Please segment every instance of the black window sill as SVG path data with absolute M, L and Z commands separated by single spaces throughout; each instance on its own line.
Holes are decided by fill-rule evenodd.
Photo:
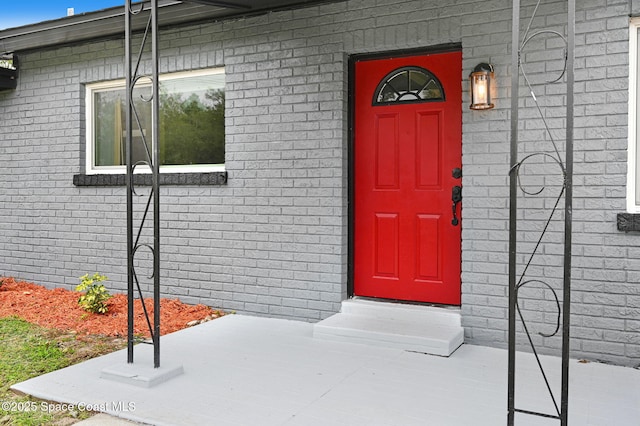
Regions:
M 227 172 L 212 172 L 208 173 L 170 173 L 160 174 L 160 185 L 187 185 L 191 186 L 214 185 L 226 185 L 228 177 Z M 78 174 L 73 176 L 73 184 L 78 187 L 95 186 L 126 186 L 126 174 L 98 174 L 92 175 Z M 152 186 L 152 175 L 148 174 L 134 174 L 134 185 L 139 186 Z
M 624 213 L 619 213 L 617 216 L 617 230 L 625 232 L 636 232 L 640 231 L 640 214 Z

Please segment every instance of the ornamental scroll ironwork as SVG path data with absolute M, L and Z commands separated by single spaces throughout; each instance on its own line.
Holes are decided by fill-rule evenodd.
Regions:
M 511 426 L 515 424 L 516 413 L 556 419 L 564 426 L 568 425 L 569 357 L 571 262 L 572 182 L 573 170 L 573 107 L 575 24 L 575 0 L 567 0 L 566 36 L 559 31 L 550 29 L 534 30 L 534 23 L 545 21 L 539 17 L 543 0 L 537 0 L 522 36 L 520 32 L 521 0 L 513 0 L 512 54 L 511 147 L 510 190 L 509 267 L 509 349 L 508 372 L 508 411 L 507 424 Z M 525 289 L 537 289 L 543 302 L 551 304 L 555 312 L 553 328 L 545 332 L 537 331 L 539 338 L 562 337 L 562 356 L 560 394 L 559 402 L 551 383 L 550 376 L 543 366 L 535 340 L 534 331 L 522 309 L 520 296 Z M 549 410 L 544 412 L 516 407 L 516 364 L 517 329 L 518 323 L 522 328 L 522 332 L 538 366 L 540 377 L 549 395 Z M 543 50 L 549 45 L 561 45 L 564 53 L 556 75 L 537 83 L 530 78 L 526 60 L 527 48 L 545 38 L 554 40 L 549 43 L 542 42 Z M 527 117 L 527 122 L 540 122 L 545 144 L 551 145 L 546 151 L 526 153 L 521 159 L 519 149 L 527 144 L 519 143 L 520 76 L 529 92 L 530 96 L 524 99 L 524 107 L 530 105 L 534 113 Z M 562 234 L 563 257 L 562 268 L 562 301 L 557 290 L 543 274 L 530 273 L 552 234 L 558 240 L 558 234 Z M 556 126 L 552 126 L 537 92 L 541 87 L 544 95 L 550 85 L 566 83 L 566 115 L 562 121 L 565 125 L 564 158 L 561 153 L 561 143 Z M 534 177 L 533 190 L 524 180 L 532 176 L 524 176 L 523 170 L 530 166 L 541 167 L 546 171 L 556 170 L 558 185 L 549 185 L 550 174 Z M 524 232 L 518 232 L 518 224 L 529 215 L 542 216 L 536 238 L 528 240 L 531 230 L 529 225 Z M 528 205 L 533 197 L 541 196 L 543 206 L 532 210 L 518 209 L 518 196 L 525 197 Z M 529 254 L 522 253 L 529 243 L 532 247 Z M 564 201 L 564 218 L 560 218 L 562 201 Z M 563 222 L 562 232 L 557 231 L 559 221 Z M 546 196 L 551 190 L 557 190 L 555 194 Z M 545 209 L 548 200 L 549 208 Z M 530 144 L 537 146 L 539 142 Z
M 160 272 L 159 252 L 160 248 L 159 181 L 159 130 L 158 33 L 158 0 L 151 0 L 146 26 L 136 54 L 133 49 L 133 31 L 132 22 L 134 18 L 145 13 L 145 2 L 125 1 L 125 60 L 127 109 L 126 114 L 127 214 L 127 259 L 128 281 L 128 317 L 127 362 L 134 363 L 134 316 L 133 307 L 136 294 L 141 302 L 145 318 L 154 348 L 154 368 L 160 367 Z M 142 208 L 136 224 L 135 200 L 146 196 L 137 192 L 133 176 L 139 166 L 151 170 L 152 184 L 144 203 L 136 203 Z M 145 278 L 153 281 L 153 321 L 144 298 L 140 281 Z M 146 104 L 151 104 L 151 117 L 145 117 L 151 121 L 151 136 L 144 131 L 142 111 L 136 101 Z M 151 50 L 151 74 L 146 74 L 141 70 L 143 54 L 150 44 Z M 144 258 L 143 252 L 148 252 L 152 266 L 150 275 L 137 273 L 137 266 L 148 265 L 149 260 Z M 134 98 L 134 91 L 139 85 L 150 86 L 150 95 L 138 95 L 138 99 Z M 142 144 L 143 160 L 134 161 L 134 146 L 135 143 Z M 139 137 L 133 138 L 134 130 Z M 152 218 L 148 219 L 151 211 Z

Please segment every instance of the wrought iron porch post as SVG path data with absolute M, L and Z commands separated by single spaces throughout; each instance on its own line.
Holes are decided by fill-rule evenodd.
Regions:
M 569 366 L 570 344 L 571 279 L 572 251 L 572 208 L 573 186 L 573 159 L 574 117 L 574 80 L 575 16 L 575 0 L 568 0 L 567 27 L 567 83 L 566 104 L 567 108 L 566 119 L 566 149 L 565 204 L 565 218 L 564 267 L 563 321 L 562 366 L 561 425 L 568 425 Z
M 125 62 L 126 84 L 126 138 L 125 142 L 126 146 L 126 167 L 127 173 L 126 177 L 127 223 L 127 282 L 128 312 L 127 321 L 128 325 L 127 344 L 127 363 L 133 363 L 134 359 L 134 353 L 133 349 L 134 341 L 133 331 L 134 307 L 133 248 L 133 182 L 132 127 L 132 75 L 131 42 L 132 33 L 131 24 L 131 0 L 126 0 L 125 5 Z
M 152 94 L 152 145 L 153 149 L 152 170 L 152 192 L 154 195 L 153 240 L 153 266 L 154 288 L 153 292 L 154 306 L 154 330 L 153 334 L 154 354 L 154 365 L 157 369 L 160 365 L 160 200 L 159 183 L 160 163 L 159 114 L 160 102 L 159 79 L 159 63 L 158 10 L 158 0 L 151 0 L 152 54 L 152 83 L 153 87 Z
M 126 145 L 127 219 L 128 324 L 127 343 L 127 363 L 134 363 L 134 313 L 133 306 L 136 290 L 142 305 L 154 348 L 154 368 L 160 368 L 160 245 L 159 154 L 159 58 L 158 35 L 158 0 L 151 0 L 148 19 L 138 52 L 134 59 L 132 46 L 133 30 L 133 18 L 144 12 L 146 2 L 138 2 L 134 4 L 133 0 L 125 0 L 125 62 L 126 84 Z M 153 278 L 153 325 L 150 319 L 136 269 L 135 257 L 142 248 L 149 249 L 152 257 L 152 273 L 149 279 Z M 138 195 L 135 189 L 135 171 L 137 166 L 144 166 L 150 170 L 152 184 L 144 212 L 139 221 L 136 234 L 134 207 L 134 196 Z M 143 127 L 144 120 L 136 106 L 136 100 L 151 103 L 151 144 L 148 143 L 146 133 Z M 151 75 L 146 75 L 140 70 L 143 55 L 149 36 L 151 36 Z M 142 79 L 150 80 L 151 94 L 149 98 L 141 96 L 139 100 L 134 98 L 134 90 Z M 141 150 L 147 155 L 141 160 L 135 159 L 133 153 L 133 129 L 135 125 L 140 134 Z M 141 241 L 147 221 L 148 212 L 153 207 L 152 244 Z
M 515 421 L 515 368 L 516 326 L 516 277 L 517 245 L 517 177 L 516 173 L 510 173 L 510 205 L 509 228 L 509 265 L 508 340 L 509 345 L 508 356 L 508 426 L 513 426 Z M 512 54 L 511 77 L 511 124 L 510 147 L 510 170 L 516 167 L 518 159 L 518 149 L 517 144 L 518 140 L 519 66 L 520 27 L 519 22 L 520 0 L 513 0 L 512 13 Z
M 509 266 L 508 367 L 508 405 L 507 422 L 508 426 L 514 426 L 516 413 L 559 419 L 561 426 L 568 426 L 569 369 L 570 339 L 572 227 L 574 94 L 575 4 L 575 0 L 567 0 L 567 37 L 553 30 L 542 30 L 530 34 L 531 26 L 542 0 L 537 0 L 533 15 L 521 39 L 520 28 L 520 16 L 521 0 L 513 0 L 512 47 L 511 127 L 510 170 Z M 566 75 L 566 108 L 565 157 L 563 161 L 532 87 L 523 70 L 523 50 L 529 41 L 543 34 L 560 37 L 566 45 L 565 64 L 565 72 L 557 79 L 546 83 L 561 81 Z M 519 172 L 521 164 L 537 155 L 556 162 L 562 172 L 563 182 L 561 192 L 532 253 L 528 256 L 528 262 L 518 278 L 518 251 L 517 217 L 518 209 L 517 198 L 520 190 L 528 195 L 537 195 L 543 191 L 531 193 L 521 187 Z M 559 408 L 526 323 L 518 304 L 518 290 L 528 284 L 537 284 L 545 286 L 553 293 L 558 309 L 562 311 L 562 315 L 558 311 L 558 327 L 554 334 L 540 334 L 545 337 L 551 337 L 559 332 L 559 322 L 562 317 L 561 392 L 560 408 Z M 516 408 L 516 327 L 517 317 L 520 320 L 555 408 L 556 414 L 551 414 Z M 564 195 L 564 236 L 562 293 L 563 298 L 561 307 L 555 290 L 551 286 L 537 279 L 530 279 L 526 276 L 528 268 L 534 258 L 563 195 Z M 519 87 L 521 74 L 529 87 L 533 101 L 539 112 L 549 138 L 554 147 L 555 155 L 546 153 L 537 153 L 525 155 L 521 160 L 518 155 Z

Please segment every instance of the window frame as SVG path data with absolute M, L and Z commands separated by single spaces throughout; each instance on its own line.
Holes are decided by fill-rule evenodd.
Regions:
M 126 79 L 118 79 L 85 84 L 85 120 L 86 126 L 85 151 L 85 172 L 87 175 L 110 174 L 126 174 L 126 165 L 110 166 L 95 166 L 95 150 L 94 101 L 94 94 L 103 91 L 107 91 L 117 89 L 122 89 L 126 90 Z M 222 172 L 226 172 L 226 158 L 225 163 L 219 164 L 173 165 L 166 165 L 160 166 L 160 173 L 201 173 Z M 195 77 L 222 74 L 226 76 L 224 67 L 211 68 L 163 74 L 159 76 L 159 82 L 190 77 Z M 139 174 L 151 173 L 151 169 L 146 165 L 136 166 L 135 173 Z M 147 84 L 138 83 L 139 87 L 143 87 Z
M 638 61 L 639 57 L 638 52 L 638 38 L 640 35 L 640 17 L 630 19 L 629 30 L 629 86 L 628 127 L 627 192 L 627 212 L 632 213 L 640 213 L 640 199 L 636 198 L 636 193 L 638 186 L 638 172 L 637 167 L 640 166 L 637 161 L 638 143 L 638 114 L 640 110 L 638 103 L 638 79 L 640 76 Z

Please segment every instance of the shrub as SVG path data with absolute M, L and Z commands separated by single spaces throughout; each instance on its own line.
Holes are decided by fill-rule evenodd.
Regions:
M 76 291 L 85 291 L 87 292 L 78 299 L 78 304 L 84 309 L 89 312 L 100 314 L 107 313 L 108 309 L 106 302 L 111 296 L 103 284 L 99 284 L 107 279 L 107 277 L 96 272 L 91 278 L 88 274 L 80 277 L 81 283 L 76 287 Z

